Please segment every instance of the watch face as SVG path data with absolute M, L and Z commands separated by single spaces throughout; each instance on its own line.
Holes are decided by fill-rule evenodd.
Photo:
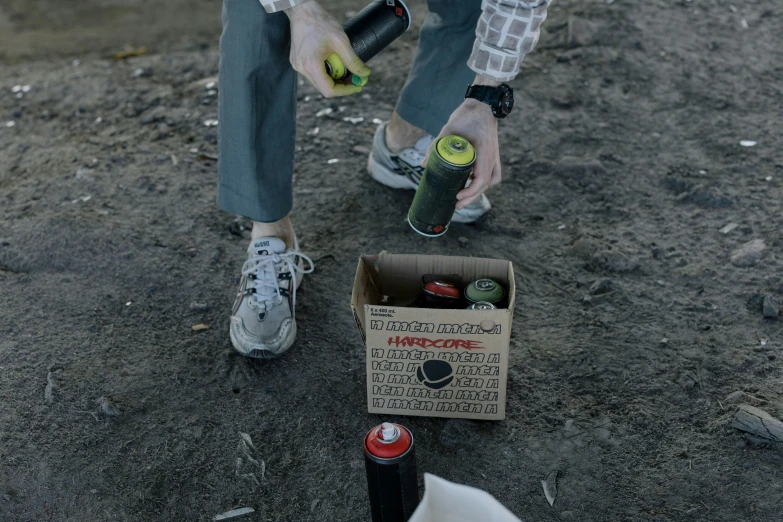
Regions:
M 510 91 L 503 92 L 500 99 L 500 112 L 504 115 L 502 116 L 507 116 L 511 111 L 513 109 L 514 103 L 513 93 L 509 90 Z

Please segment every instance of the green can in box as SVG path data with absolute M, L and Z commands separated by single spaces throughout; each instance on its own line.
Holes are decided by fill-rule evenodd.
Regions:
M 476 303 L 483 302 L 493 304 L 499 303 L 505 296 L 505 289 L 498 283 L 491 279 L 480 279 L 471 283 L 465 288 L 464 293 L 467 300 L 472 303 Z

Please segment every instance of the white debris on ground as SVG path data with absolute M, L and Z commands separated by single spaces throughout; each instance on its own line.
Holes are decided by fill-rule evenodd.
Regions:
M 219 521 L 228 520 L 240 517 L 245 515 L 254 513 L 256 511 L 252 508 L 246 507 L 236 509 L 220 514 L 215 515 L 213 519 L 215 522 Z

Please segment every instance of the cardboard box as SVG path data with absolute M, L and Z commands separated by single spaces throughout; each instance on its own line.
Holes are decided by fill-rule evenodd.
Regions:
M 505 419 L 506 389 L 509 345 L 515 295 L 513 267 L 510 261 L 462 257 L 381 254 L 374 256 L 362 256 L 358 263 L 351 303 L 358 329 L 366 345 L 368 410 L 371 413 L 493 420 Z M 379 304 L 383 295 L 413 298 L 422 290 L 422 274 L 460 274 L 466 284 L 477 279 L 490 278 L 504 285 L 509 293 L 509 308 L 483 311 L 412 308 Z M 443 361 L 436 364 L 422 365 L 429 361 Z

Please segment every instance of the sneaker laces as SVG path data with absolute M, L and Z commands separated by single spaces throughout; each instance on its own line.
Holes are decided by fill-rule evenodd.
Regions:
M 249 305 L 254 308 L 258 308 L 262 304 L 266 310 L 267 305 L 276 306 L 283 302 L 283 298 L 279 284 L 277 266 L 281 263 L 285 263 L 293 280 L 292 303 L 293 313 L 295 313 L 295 305 L 297 285 L 295 280 L 297 272 L 308 274 L 314 272 L 314 263 L 309 257 L 297 251 L 290 250 L 284 253 L 278 253 L 263 255 L 254 255 L 248 258 L 243 265 L 242 272 L 244 276 L 254 275 L 253 284 L 255 291 L 255 300 L 249 298 Z M 297 258 L 304 260 L 310 265 L 308 269 L 301 268 L 297 262 Z

